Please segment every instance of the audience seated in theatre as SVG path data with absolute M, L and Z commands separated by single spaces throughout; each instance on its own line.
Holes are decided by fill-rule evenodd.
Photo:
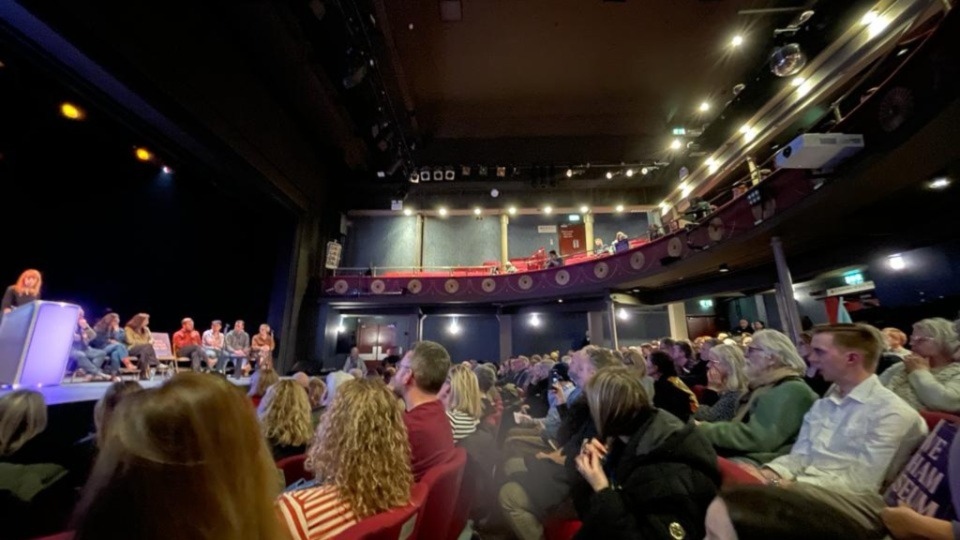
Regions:
M 699 408 L 699 404 L 695 395 L 677 375 L 676 366 L 673 359 L 666 353 L 658 350 L 651 353 L 648 366 L 648 372 L 654 380 L 654 392 L 653 403 L 655 407 L 666 411 L 674 415 L 685 423 Z
M 741 398 L 736 415 L 730 421 L 705 423 L 699 427 L 720 455 L 762 463 L 789 452 L 802 425 L 804 416 L 818 397 L 802 379 L 806 365 L 789 338 L 776 330 L 764 330 L 757 333 L 750 346 L 746 350 L 746 370 L 750 391 Z
M 950 448 L 948 463 L 949 490 L 951 494 L 954 518 L 952 522 L 923 515 L 906 505 L 882 509 L 880 516 L 890 535 L 897 540 L 907 540 L 915 538 L 921 538 L 929 540 L 955 540 L 960 539 L 960 437 L 955 436 Z
M 561 418 L 556 441 L 559 450 L 538 453 L 533 456 L 508 458 L 501 469 L 508 481 L 500 488 L 499 501 L 505 520 L 516 536 L 522 540 L 543 538 L 543 521 L 569 499 L 572 486 L 581 481 L 575 469 L 574 458 L 579 454 L 581 442 L 586 438 L 596 436 L 596 430 L 592 421 L 586 400 L 579 390 L 574 390 L 568 404 L 559 393 L 557 409 Z M 591 345 L 573 353 L 569 371 L 571 377 L 581 390 L 600 368 L 621 365 L 609 350 Z
M 705 520 L 706 540 L 764 540 L 768 539 L 787 540 L 830 539 L 841 540 L 866 540 L 871 537 L 865 528 L 829 504 L 806 496 L 798 492 L 766 486 L 744 485 L 722 490 L 709 506 Z
M 733 336 L 740 336 L 744 334 L 752 334 L 753 332 L 749 320 L 745 319 L 740 319 L 737 327 L 733 328 L 730 333 Z
M 21 273 L 15 284 L 7 287 L 0 303 L 0 318 L 13 309 L 24 305 L 39 299 L 42 285 L 42 278 L 40 272 L 34 269 L 27 269 Z
M 250 354 L 250 338 L 245 329 L 245 322 L 242 320 L 236 320 L 233 329 L 226 334 L 224 342 L 224 348 L 227 356 L 236 360 L 237 364 L 234 369 L 244 376 L 248 376 L 251 369 L 251 365 L 249 360 Z
M 883 334 L 887 348 L 887 352 L 894 354 L 903 358 L 911 354 L 911 351 L 905 347 L 908 341 L 907 335 L 902 331 L 893 327 L 888 327 L 881 330 Z
M 494 431 L 499 427 L 503 410 L 503 402 L 499 392 L 495 384 L 497 375 L 496 370 L 491 364 L 482 364 L 474 367 L 474 372 L 477 378 L 481 394 L 482 404 L 481 422 L 480 427 Z
M 275 502 L 290 537 L 301 540 L 321 540 L 333 537 L 363 519 L 409 503 L 413 477 L 411 470 L 411 452 L 401 407 L 390 390 L 378 380 L 353 380 L 343 384 L 322 420 L 313 443 L 308 452 L 307 467 L 320 482 L 319 486 L 284 493 Z
M 838 324 L 815 328 L 812 344 L 811 362 L 819 367 L 825 379 L 833 383 L 825 397 L 817 401 L 806 414 L 798 437 L 789 454 L 770 461 L 760 469 L 744 465 L 771 485 L 800 484 L 793 489 L 802 489 L 813 497 L 824 498 L 823 494 L 841 491 L 856 493 L 872 493 L 877 496 L 884 479 L 895 475 L 928 431 L 925 421 L 915 410 L 880 383 L 874 372 L 884 345 L 882 335 L 875 327 L 859 324 Z
M 461 363 L 450 368 L 448 375 L 439 392 L 438 397 L 445 407 L 455 442 L 462 440 L 476 431 L 482 412 L 482 404 L 479 386 L 476 376 L 468 363 Z
M 269 368 L 265 368 L 254 373 L 251 379 L 248 394 L 253 404 L 255 409 L 259 407 L 263 398 L 270 387 L 277 383 L 280 379 L 279 374 Z
M 64 528 L 70 511 L 76 500 L 75 489 L 63 460 L 70 456 L 55 443 L 52 435 L 47 430 L 47 410 L 43 395 L 31 390 L 15 390 L 0 397 L 0 521 L 3 525 L 2 537 L 14 539 L 27 538 L 57 532 Z
M 313 433 L 310 404 L 306 392 L 298 383 L 290 379 L 282 379 L 268 389 L 258 409 L 258 415 L 263 433 L 271 450 L 274 460 L 278 461 L 286 457 L 303 454 L 311 440 Z
M 351 375 L 342 371 L 335 371 L 328 374 L 326 378 L 326 394 L 324 398 L 324 406 L 328 407 L 332 404 L 339 386 L 348 381 L 356 378 Z
M 150 369 L 160 365 L 153 344 L 152 334 L 148 326 L 149 322 L 149 313 L 138 313 L 126 324 L 124 334 L 129 354 L 137 358 L 141 380 L 150 379 Z
M 550 268 L 559 267 L 564 265 L 564 261 L 555 250 L 550 250 L 548 254 L 548 258 L 546 262 L 545 268 Z
M 93 327 L 96 335 L 90 342 L 91 346 L 105 351 L 110 361 L 111 365 L 121 365 L 127 369 L 134 369 L 134 367 L 128 358 L 129 354 L 125 341 L 124 333 L 120 326 L 120 318 L 118 314 L 110 312 L 106 314 L 95 323 Z
M 193 318 L 185 317 L 181 322 L 181 329 L 174 333 L 172 337 L 172 344 L 174 355 L 178 357 L 186 357 L 191 359 L 191 369 L 194 371 L 209 370 L 212 365 L 207 359 L 206 355 L 202 347 L 202 343 L 200 333 L 195 330 Z
M 629 347 L 623 354 L 623 361 L 624 365 L 636 371 L 638 376 L 649 400 L 653 401 L 655 394 L 655 381 L 648 375 L 647 358 L 641 349 L 634 347 Z
M 523 412 L 533 417 L 542 417 L 546 415 L 549 408 L 548 397 L 551 387 L 550 374 L 555 362 L 551 359 L 542 360 L 531 366 L 529 380 L 524 390 Z
M 258 367 L 273 367 L 273 352 L 276 346 L 272 331 L 269 325 L 261 323 L 258 334 L 254 335 L 252 339 L 251 352 L 252 359 Z
M 672 415 L 653 408 L 633 371 L 623 367 L 612 367 L 599 370 L 586 385 L 584 391 L 592 419 L 597 429 L 597 437 L 585 441 L 575 460 L 576 468 L 589 486 L 574 489 L 574 503 L 583 524 L 575 538 L 677 538 L 704 538 L 704 516 L 717 491 L 720 479 L 716 466 L 717 457 L 712 447 L 692 423 L 683 423 Z
M 800 333 L 800 342 L 797 348 L 798 352 L 806 364 L 807 368 L 804 375 L 804 380 L 819 397 L 823 396 L 832 384 L 825 380 L 820 372 L 818 367 L 812 364 L 809 359 L 812 352 L 811 346 L 813 334 L 811 330 Z
M 76 540 L 115 538 L 135 538 L 139 540 L 205 540 L 211 538 L 237 538 L 271 540 L 285 537 L 271 500 L 278 494 L 276 469 L 255 417 L 242 392 L 225 378 L 196 373 L 180 373 L 160 387 L 128 395 L 118 406 L 108 426 L 105 441 L 74 516 Z
M 890 368 L 882 375 L 881 382 L 915 408 L 956 413 L 960 412 L 960 338 L 956 324 L 941 318 L 923 319 L 914 324 L 911 338 L 912 354 L 905 357 L 901 363 Z
M 701 404 L 693 417 L 697 420 L 703 422 L 728 421 L 734 418 L 739 407 L 740 399 L 747 391 L 748 387 L 744 356 L 739 347 L 721 344 L 711 347 L 706 354 L 709 367 L 707 374 L 708 380 L 708 388 L 716 392 L 719 397 L 713 405 L 707 405 Z
M 98 451 L 104 444 L 108 426 L 116 408 L 126 396 L 144 390 L 138 382 L 132 381 L 118 381 L 109 386 L 102 397 L 95 404 L 93 413 L 94 431 L 74 444 L 70 453 L 71 457 L 70 473 L 75 480 L 74 484 L 79 487 L 85 483 L 96 458 Z
M 454 447 L 452 430 L 443 405 L 439 400 L 437 395 L 444 383 L 451 364 L 449 354 L 442 345 L 429 341 L 421 341 L 405 354 L 398 366 L 398 371 L 391 381 L 392 390 L 403 400 L 405 409 L 404 419 L 410 443 L 414 478 L 418 481 L 428 469 L 448 460 Z
M 318 426 L 321 417 L 325 409 L 324 404 L 324 400 L 326 392 L 326 385 L 322 378 L 314 376 L 309 378 L 308 385 L 308 398 L 311 409 L 311 418 L 314 429 Z
M 116 366 L 109 364 L 104 370 L 104 364 L 107 358 L 106 351 L 90 346 L 90 342 L 96 338 L 96 333 L 88 323 L 84 315 L 84 311 L 80 309 L 78 315 L 78 320 L 74 335 L 70 353 L 70 357 L 76 364 L 76 369 L 82 370 L 85 381 L 102 380 L 112 380 L 110 373 L 116 373 L 119 369 L 119 361 Z
M 363 360 L 361 359 L 358 347 L 352 347 L 345 361 L 342 371 L 350 373 L 349 372 L 354 369 L 360 369 L 365 371 L 365 365 Z
M 621 231 L 618 231 L 615 236 L 615 240 L 611 245 L 613 252 L 618 253 L 629 250 L 629 238 L 627 234 Z

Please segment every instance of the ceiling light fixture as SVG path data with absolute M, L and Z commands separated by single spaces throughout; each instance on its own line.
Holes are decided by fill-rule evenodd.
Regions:
M 444 207 L 440 207 L 438 211 L 439 215 L 442 217 L 446 217 L 448 213 L 447 209 Z
M 705 112 L 709 111 L 710 107 L 710 103 L 705 101 L 699 105 L 699 111 L 701 112 Z
M 552 214 L 553 210 L 551 206 L 548 205 L 543 208 L 543 213 L 548 215 Z
M 720 273 L 726 273 L 730 271 L 729 267 L 727 263 L 724 263 L 720 265 L 719 270 Z
M 940 190 L 947 188 L 952 182 L 950 178 L 946 177 L 940 177 L 933 180 L 929 183 L 929 189 Z
M 164 165 L 161 169 L 162 173 L 168 175 L 172 174 L 173 172 L 172 168 L 168 166 Z
M 73 104 L 68 102 L 61 103 L 60 111 L 62 115 L 66 118 L 73 120 L 82 120 L 86 117 L 86 113 L 82 109 L 77 106 Z
M 154 158 L 151 152 L 145 148 L 141 147 L 137 147 L 135 150 L 135 154 L 138 160 L 146 162 Z
M 736 35 L 731 39 L 731 44 L 733 47 L 737 47 L 741 46 L 744 42 L 744 38 L 740 35 Z
M 628 169 L 627 169 L 625 173 L 627 177 L 633 177 L 635 173 L 634 169 L 630 168 Z
M 772 73 L 778 77 L 789 77 L 794 75 L 801 71 L 806 65 L 807 61 L 807 56 L 798 43 L 791 43 L 775 48 L 770 57 L 770 69 Z
M 403 210 L 403 214 L 406 216 L 411 216 L 412 214 L 412 209 L 410 208 L 406 208 Z
M 670 145 L 670 149 L 673 150 L 677 150 L 681 149 L 682 145 L 681 141 L 678 139 L 673 139 L 673 140 Z
M 582 205 L 580 208 L 580 212 L 581 214 L 585 214 L 589 212 L 589 207 L 585 205 Z
M 641 173 L 642 175 L 646 175 L 649 173 L 649 169 L 648 167 L 645 167 L 641 168 Z
M 619 204 L 615 207 L 615 211 L 619 213 L 624 211 L 624 205 L 620 204 Z
M 567 169 L 566 171 L 566 175 L 569 179 L 570 178 L 572 177 L 574 173 L 572 169 Z
M 901 254 L 895 254 L 889 256 L 887 261 L 890 268 L 896 271 L 903 270 L 906 266 L 904 258 Z
M 508 214 L 510 215 L 514 215 L 518 212 L 517 211 L 516 207 L 512 206 L 508 208 Z

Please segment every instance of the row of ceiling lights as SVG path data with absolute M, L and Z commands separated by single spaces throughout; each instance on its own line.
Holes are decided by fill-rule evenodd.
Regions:
M 66 119 L 74 121 L 82 121 L 86 119 L 87 115 L 86 111 L 81 107 L 70 102 L 64 102 L 59 106 L 60 114 Z M 154 153 L 142 146 L 135 146 L 133 150 L 135 157 L 140 161 L 148 163 L 153 162 L 159 162 Z M 168 175 L 173 174 L 173 169 L 165 164 L 161 164 L 161 170 L 163 174 Z
M 436 211 L 439 216 L 445 217 L 449 214 L 449 210 L 443 206 L 439 206 Z M 552 206 L 547 205 L 541 208 L 541 212 L 546 215 L 551 215 L 555 211 Z M 518 210 L 516 206 L 511 206 L 505 209 L 505 214 L 513 216 L 517 214 Z M 476 216 L 482 216 L 487 211 L 480 207 L 475 207 L 472 212 Z M 408 216 L 412 216 L 416 211 L 415 209 L 408 207 L 402 210 L 403 215 Z M 589 206 L 583 205 L 579 207 L 579 214 L 588 214 L 591 210 Z M 615 213 L 621 213 L 625 211 L 625 206 L 622 204 L 618 204 L 614 207 Z M 499 214 L 504 212 L 500 210 L 490 210 L 489 214 Z

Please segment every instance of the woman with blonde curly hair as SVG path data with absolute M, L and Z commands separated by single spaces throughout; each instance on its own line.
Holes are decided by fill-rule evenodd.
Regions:
M 882 383 L 916 409 L 925 409 L 955 413 L 960 411 L 960 336 L 954 323 L 942 318 L 923 319 L 914 324 L 911 339 L 912 353 L 904 358 L 902 362 L 889 368 L 879 376 Z
M 258 415 L 263 433 L 276 461 L 291 456 L 304 454 L 312 438 L 313 430 L 310 406 L 307 391 L 293 379 L 282 379 L 269 388 L 258 409 Z
M 9 312 L 14 308 L 18 307 L 39 299 L 42 282 L 41 274 L 36 269 L 27 269 L 18 278 L 15 284 L 7 288 L 0 304 L 0 308 L 4 314 Z
M 482 399 L 478 379 L 468 363 L 461 363 L 450 368 L 447 378 L 438 394 L 438 398 L 444 405 L 453 433 L 454 442 L 462 440 L 476 431 L 483 411 Z
M 75 539 L 134 538 L 141 540 L 203 540 L 211 538 L 262 540 L 273 540 L 285 537 L 271 503 L 278 490 L 276 469 L 242 392 L 223 378 L 191 372 L 178 374 L 161 387 L 129 394 L 123 398 L 106 428 L 108 433 L 75 514 Z
M 390 389 L 378 380 L 353 380 L 342 384 L 321 422 L 305 463 L 321 484 L 317 487 L 283 493 L 275 503 L 292 538 L 303 540 L 321 540 L 334 537 L 362 519 L 408 504 L 413 483 L 410 448 L 401 406 Z

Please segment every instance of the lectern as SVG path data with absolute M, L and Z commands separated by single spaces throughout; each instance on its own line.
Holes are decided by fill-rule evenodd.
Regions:
M 2 315 L 0 322 L 0 385 L 36 386 L 57 385 L 62 381 L 67 365 L 80 310 L 79 306 L 62 302 L 34 301 Z

